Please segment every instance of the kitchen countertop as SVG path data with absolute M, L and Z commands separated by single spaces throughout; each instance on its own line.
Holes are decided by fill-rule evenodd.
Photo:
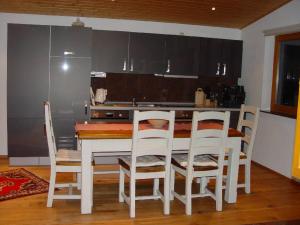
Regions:
M 240 108 L 234 108 L 214 107 L 208 107 L 202 106 L 204 107 L 190 106 L 175 106 L 177 105 L 171 106 L 158 106 L 149 104 L 149 105 L 144 104 L 142 105 L 133 106 L 129 104 L 104 104 L 102 105 L 90 106 L 91 111 L 92 110 L 168 110 L 195 111 L 208 111 L 212 110 L 217 111 L 240 111 Z

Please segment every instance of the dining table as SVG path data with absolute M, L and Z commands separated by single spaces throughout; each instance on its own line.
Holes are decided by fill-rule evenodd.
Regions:
M 95 153 L 101 153 L 106 156 L 111 155 L 118 155 L 131 154 L 132 140 L 132 131 L 133 127 L 132 123 L 100 122 L 102 123 L 76 123 L 75 128 L 82 155 L 81 198 L 81 214 L 92 214 L 93 198 L 93 177 L 92 158 Z M 225 188 L 225 196 L 224 198 L 227 203 L 235 203 L 237 199 L 237 190 L 240 154 L 241 148 L 241 138 L 244 134 L 233 128 L 229 128 L 228 133 L 228 138 L 226 138 L 226 148 L 228 148 L 228 161 L 227 176 Z M 176 122 L 174 130 L 173 147 L 172 154 L 187 152 L 190 146 L 191 122 Z M 221 129 L 222 125 L 214 122 L 201 124 L 201 129 L 210 128 L 214 128 Z M 142 129 L 152 126 L 149 124 L 144 124 Z

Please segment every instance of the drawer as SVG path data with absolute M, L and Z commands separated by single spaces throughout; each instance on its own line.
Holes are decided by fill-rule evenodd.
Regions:
M 119 119 L 129 119 L 129 111 L 119 110 L 120 111 L 115 111 L 95 110 L 91 110 L 91 118 L 94 119 L 108 119 L 112 118 Z

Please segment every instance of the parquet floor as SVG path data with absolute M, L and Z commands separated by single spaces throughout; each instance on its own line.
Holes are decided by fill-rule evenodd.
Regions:
M 193 199 L 193 216 L 186 216 L 183 204 L 177 200 L 172 201 L 171 206 L 171 215 L 167 216 L 163 215 L 163 209 L 161 201 L 157 200 L 138 201 L 136 205 L 136 219 L 130 219 L 128 213 L 128 205 L 118 202 L 118 175 L 95 175 L 94 182 L 94 201 L 93 214 L 89 215 L 80 215 L 80 200 L 56 200 L 52 208 L 46 208 L 46 204 L 47 194 L 41 194 L 0 202 L 0 225 L 39 225 L 70 224 L 74 225 L 81 224 L 99 224 L 122 225 L 126 224 L 145 225 L 155 224 L 156 225 L 186 224 L 193 225 L 205 225 L 214 224 L 218 225 L 261 224 L 266 223 L 269 225 L 300 224 L 300 184 L 298 184 L 259 165 L 253 164 L 252 171 L 252 194 L 245 194 L 243 190 L 239 190 L 237 204 L 232 204 L 224 203 L 223 212 L 215 212 L 215 201 L 209 198 Z M 49 167 L 22 167 L 47 180 L 49 179 Z M 138 193 L 143 194 L 152 192 L 151 181 L 144 181 L 137 184 Z M 0 171 L 8 170 L 14 167 L 8 167 L 8 160 L 2 158 L 0 161 Z M 176 186 L 179 189 L 184 190 L 184 183 L 182 179 L 179 179 Z M 72 176 L 67 175 L 63 175 L 58 178 L 60 180 L 72 179 Z M 115 166 L 97 166 L 98 168 L 107 169 Z M 299 220 L 288 223 L 278 221 L 291 221 L 289 220 Z

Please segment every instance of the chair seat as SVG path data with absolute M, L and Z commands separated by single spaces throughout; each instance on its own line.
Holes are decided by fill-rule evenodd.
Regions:
M 137 157 L 136 167 L 146 167 L 157 166 L 161 166 L 165 165 L 165 161 L 162 159 L 161 159 L 158 157 L 150 155 L 151 156 L 143 156 Z M 123 156 L 119 158 L 119 161 L 122 161 L 130 167 L 131 167 L 131 156 Z
M 56 153 L 56 161 L 59 162 L 63 161 L 64 162 L 81 162 L 81 151 L 71 150 L 63 149 L 59 149 Z
M 241 150 L 240 155 L 240 159 L 246 159 L 247 157 L 247 155 L 243 152 Z M 228 160 L 229 148 L 226 148 L 225 151 L 225 160 Z
M 194 161 L 193 164 L 194 170 L 198 171 L 205 170 L 213 170 L 218 168 L 218 165 L 216 161 L 209 155 L 198 155 L 194 157 Z M 186 169 L 188 162 L 188 154 L 177 154 L 172 157 L 172 164 L 179 167 L 183 169 Z

